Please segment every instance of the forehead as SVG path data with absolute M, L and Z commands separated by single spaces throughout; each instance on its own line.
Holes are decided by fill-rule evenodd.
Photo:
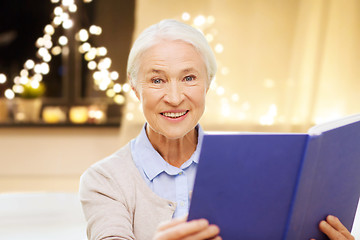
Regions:
M 140 71 L 147 73 L 148 72 L 152 72 L 157 69 L 165 71 L 172 71 L 185 69 L 194 68 L 199 71 L 206 70 L 204 59 L 194 46 L 188 43 L 181 41 L 167 40 L 163 40 L 145 50 L 140 58 Z

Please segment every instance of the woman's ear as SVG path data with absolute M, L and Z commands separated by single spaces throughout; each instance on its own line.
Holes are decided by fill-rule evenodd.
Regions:
M 130 74 L 126 75 L 128 76 L 128 81 L 130 82 L 131 88 L 134 92 L 139 101 L 140 101 L 140 96 L 137 90 L 137 89 L 133 84 L 132 78 L 131 78 Z

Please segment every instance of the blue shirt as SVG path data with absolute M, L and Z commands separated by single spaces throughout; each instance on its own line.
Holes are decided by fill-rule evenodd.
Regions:
M 201 144 L 204 133 L 199 124 L 196 127 L 198 131 L 198 143 L 195 151 L 190 158 L 179 168 L 173 166 L 166 162 L 158 152 L 154 149 L 147 136 L 146 131 L 146 123 L 139 135 L 135 139 L 131 140 L 130 147 L 131 145 L 131 153 L 136 166 L 145 181 L 152 191 L 162 198 L 175 202 L 177 206 L 173 216 L 174 218 L 183 216 L 188 213 L 196 172 L 200 151 Z

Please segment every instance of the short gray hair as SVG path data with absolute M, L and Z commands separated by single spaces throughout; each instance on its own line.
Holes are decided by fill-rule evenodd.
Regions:
M 143 52 L 145 51 L 162 40 L 179 40 L 190 44 L 195 47 L 203 58 L 206 66 L 208 77 L 207 86 L 209 87 L 211 82 L 214 78 L 217 70 L 217 63 L 214 54 L 205 37 L 199 30 L 179 21 L 170 19 L 160 21 L 160 22 L 149 27 L 142 32 L 135 41 L 129 54 L 127 66 L 127 73 L 130 78 L 131 85 L 136 88 L 137 84 L 137 75 L 139 70 L 140 58 Z

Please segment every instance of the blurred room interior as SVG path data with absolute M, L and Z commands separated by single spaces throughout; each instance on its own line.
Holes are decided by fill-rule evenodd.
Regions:
M 38 0 L 1 0 L 0 5 L 0 87 L 0 193 L 45 192 L 77 193 L 80 176 L 90 165 L 112 153 L 138 134 L 144 122 L 139 103 L 131 90 L 126 78 L 126 60 L 133 40 L 144 28 L 165 18 L 177 19 L 195 26 L 203 32 L 213 48 L 218 62 L 218 72 L 207 98 L 207 107 L 201 123 L 205 131 L 305 132 L 313 125 L 348 115 L 360 112 L 360 0 L 343 1 L 331 0 L 185 0 L 181 1 L 157 0 Z

